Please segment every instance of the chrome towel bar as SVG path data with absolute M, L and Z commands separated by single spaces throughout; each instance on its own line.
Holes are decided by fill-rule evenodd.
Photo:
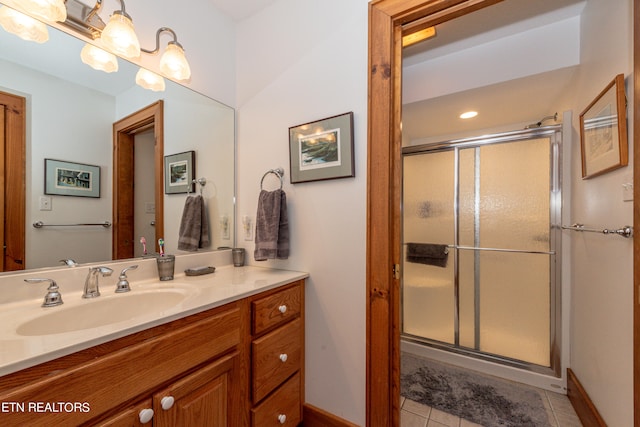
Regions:
M 570 226 L 562 226 L 562 229 L 584 232 L 592 232 L 606 234 L 614 234 L 619 235 L 623 237 L 628 238 L 633 236 L 633 227 L 627 225 L 617 229 L 596 229 L 586 228 L 584 224 L 575 223 Z
M 48 226 L 59 227 L 82 226 L 103 226 L 104 228 L 108 228 L 112 225 L 110 221 L 105 221 L 101 223 L 90 223 L 68 224 L 46 224 L 41 221 L 37 221 L 33 223 L 33 227 L 35 228 L 50 227 Z

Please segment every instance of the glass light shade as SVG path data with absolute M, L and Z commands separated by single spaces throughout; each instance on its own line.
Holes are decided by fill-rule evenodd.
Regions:
M 131 19 L 121 13 L 114 12 L 109 21 L 103 30 L 101 35 L 101 39 L 105 47 L 112 52 L 131 59 L 136 58 L 140 56 L 140 45 L 132 23 Z
M 118 71 L 118 64 L 116 56 L 104 50 L 90 44 L 87 42 L 81 51 L 81 58 L 82 62 L 97 70 L 103 71 L 107 73 Z
M 0 6 L 0 25 L 8 32 L 16 35 L 22 39 L 39 43 L 45 43 L 49 38 L 48 31 L 45 24 L 31 17 L 8 7 L 4 7 Z
M 136 83 L 143 88 L 148 89 L 154 91 L 165 91 L 165 82 L 163 77 L 144 68 L 140 68 L 136 75 Z
M 174 43 L 169 43 L 160 60 L 160 69 L 166 76 L 180 80 L 186 80 L 190 78 L 191 74 L 190 67 L 184 53 L 182 47 Z
M 32 16 L 49 22 L 57 22 L 55 21 L 64 22 L 67 18 L 67 13 L 64 0 L 22 0 L 13 2 L 18 8 Z

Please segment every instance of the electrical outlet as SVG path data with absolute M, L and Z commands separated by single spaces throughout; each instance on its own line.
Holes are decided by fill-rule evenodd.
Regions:
M 39 210 L 42 211 L 51 211 L 52 209 L 52 202 L 51 197 L 47 196 L 40 196 L 39 201 Z
M 245 214 L 242 218 L 243 230 L 244 239 L 245 241 L 249 241 L 253 240 L 253 233 L 252 218 L 246 215 Z

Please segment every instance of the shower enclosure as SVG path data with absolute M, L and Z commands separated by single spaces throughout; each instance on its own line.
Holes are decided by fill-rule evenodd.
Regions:
M 561 199 L 560 152 L 561 134 L 560 125 L 529 130 L 403 148 L 403 220 L 402 335 L 403 339 L 531 370 L 549 375 L 559 376 L 560 300 L 560 219 Z

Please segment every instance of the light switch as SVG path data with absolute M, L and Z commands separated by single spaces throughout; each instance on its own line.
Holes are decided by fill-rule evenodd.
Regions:
M 244 239 L 245 241 L 249 241 L 253 240 L 253 233 L 252 218 L 246 215 L 245 214 L 242 218 L 243 231 Z
M 622 184 L 623 192 L 622 190 L 623 196 L 623 201 L 633 201 L 633 198 L 634 186 L 632 182 L 629 182 Z
M 52 209 L 52 202 L 51 197 L 47 196 L 40 196 L 39 203 L 39 210 L 42 211 L 51 211 Z

